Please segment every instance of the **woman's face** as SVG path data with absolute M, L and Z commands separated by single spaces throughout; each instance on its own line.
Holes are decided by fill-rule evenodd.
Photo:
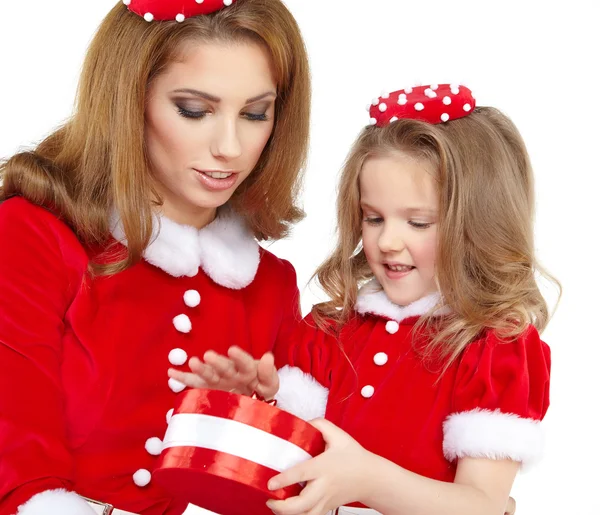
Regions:
M 196 42 L 186 47 L 181 59 L 170 64 L 168 68 L 153 81 L 149 87 L 146 111 L 145 140 L 157 189 L 163 201 L 162 209 L 165 215 L 177 222 L 200 227 L 211 221 L 218 207 L 226 203 L 240 184 L 245 180 L 254 168 L 273 130 L 276 87 L 269 56 L 263 47 L 252 42 L 230 43 L 210 43 Z

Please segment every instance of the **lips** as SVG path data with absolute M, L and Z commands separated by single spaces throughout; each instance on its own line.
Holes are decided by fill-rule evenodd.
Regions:
M 195 172 L 198 179 L 204 188 L 210 191 L 219 192 L 231 189 L 236 183 L 238 178 L 239 172 L 232 171 L 212 170 L 202 170 L 194 169 Z

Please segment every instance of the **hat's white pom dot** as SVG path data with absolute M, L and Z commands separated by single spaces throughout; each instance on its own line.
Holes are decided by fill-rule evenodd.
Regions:
M 123 4 L 127 6 L 129 6 L 131 2 L 131 0 L 123 0 Z
M 376 125 L 377 121 L 377 119 L 375 118 L 370 118 L 369 123 L 369 125 L 374 126 L 372 125 Z
M 418 111 L 422 111 L 424 109 L 424 105 L 421 103 L 419 102 L 415 104 L 414 108 Z
M 387 105 L 385 103 L 381 103 L 379 106 L 380 113 L 381 112 L 385 112 L 387 109 Z
M 371 104 L 368 104 L 366 107 L 367 112 L 370 112 L 370 110 L 372 106 Z
M 175 393 L 179 393 L 185 389 L 186 385 L 183 383 L 173 378 L 169 378 L 168 383 L 169 386 L 171 390 Z
M 139 469 L 141 470 L 136 471 L 133 476 L 133 480 L 136 485 L 140 487 L 146 487 L 150 482 L 151 478 L 151 474 L 148 470 L 144 469 Z
M 424 90 L 424 92 L 427 97 L 431 98 L 435 98 L 437 95 L 432 89 L 428 88 Z
M 444 113 L 441 115 L 441 119 L 443 122 L 447 122 L 449 119 L 450 118 L 448 113 Z
M 465 103 L 467 104 L 464 104 L 463 109 L 467 112 L 469 112 L 472 108 L 470 104 L 469 103 Z
M 452 101 L 450 97 L 449 96 L 445 96 L 443 99 L 444 106 L 445 105 L 450 105 Z
M 195 3 L 201 4 L 205 1 L 203 0 L 194 0 L 197 2 Z
M 226 6 L 231 6 L 232 4 L 232 0 L 223 0 L 223 4 Z
M 436 90 L 437 90 L 439 86 L 437 85 L 439 84 L 433 84 L 429 86 L 431 87 L 430 88 L 435 91 Z
M 372 101 L 372 105 L 374 106 L 378 105 L 380 101 L 379 98 L 374 98 Z
M 177 22 L 181 23 L 185 20 L 185 16 L 184 15 L 180 13 L 181 14 L 177 14 L 176 18 L 175 18 Z
M 401 94 L 398 99 L 397 103 L 400 105 L 405 105 L 407 102 L 407 98 L 405 94 Z
M 384 91 L 382 91 L 380 97 L 386 99 L 390 97 L 388 96 L 390 96 L 388 92 Z
M 459 93 L 459 85 L 455 84 L 450 85 L 451 93 L 455 95 Z
M 407 94 L 409 94 L 413 92 L 413 88 L 411 87 L 407 87 L 409 88 L 405 88 L 404 91 Z
M 144 19 L 148 22 L 152 22 L 154 19 L 154 17 L 152 13 L 145 13 L 144 15 Z
M 398 117 L 395 116 L 390 119 L 390 123 L 392 123 L 398 121 Z

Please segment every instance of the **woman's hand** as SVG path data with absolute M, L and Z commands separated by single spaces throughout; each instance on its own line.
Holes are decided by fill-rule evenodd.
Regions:
M 203 361 L 196 357 L 192 357 L 188 362 L 191 372 L 185 372 L 171 368 L 167 371 L 170 378 L 176 379 L 191 388 L 209 388 L 249 395 L 255 393 L 267 400 L 273 399 L 279 388 L 279 380 L 272 353 L 265 353 L 260 360 L 256 360 L 248 353 L 236 346 L 231 346 L 228 351 L 226 357 L 213 351 L 208 351 L 203 355 Z

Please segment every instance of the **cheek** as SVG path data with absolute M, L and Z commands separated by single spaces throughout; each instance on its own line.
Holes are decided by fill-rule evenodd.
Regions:
M 146 142 L 151 160 L 159 162 L 185 156 L 186 150 L 191 144 L 191 136 L 193 133 L 183 120 L 175 114 L 157 111 L 147 113 L 146 120 Z
M 437 241 L 437 233 L 432 230 L 432 234 L 428 234 L 420 241 L 416 251 L 417 257 L 421 267 L 433 270 L 435 266 Z
M 259 159 L 273 131 L 273 123 L 261 122 L 255 122 L 260 127 L 250 127 L 244 137 L 244 152 L 249 158 L 255 162 Z
M 367 261 L 371 262 L 376 259 L 378 255 L 377 234 L 375 228 L 370 226 L 364 225 L 362 231 L 362 243 L 364 251 Z

